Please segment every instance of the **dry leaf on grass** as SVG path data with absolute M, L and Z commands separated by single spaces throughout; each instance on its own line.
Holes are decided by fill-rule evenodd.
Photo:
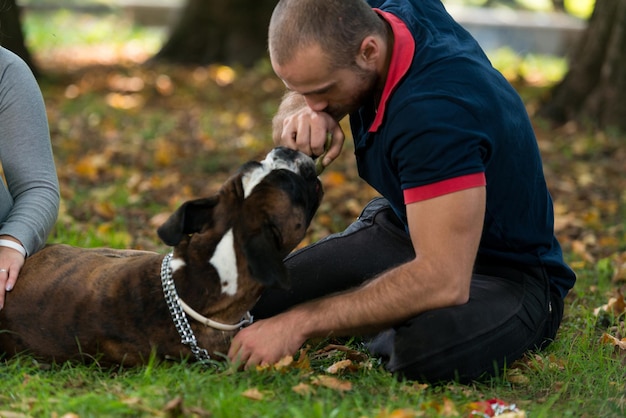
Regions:
M 0 410 L 0 417 L 5 418 L 27 418 L 31 416 L 17 412 L 7 411 L 4 411 Z
M 261 391 L 256 388 L 251 388 L 242 392 L 242 396 L 243 396 L 249 399 L 259 401 L 263 400 L 265 396 Z
M 523 373 L 521 369 L 509 369 L 506 373 L 505 378 L 507 381 L 513 384 L 522 385 L 526 385 L 530 383 L 530 379 L 524 374 Z
M 166 413 L 168 417 L 179 417 L 184 415 L 183 398 L 179 396 L 167 402 L 163 409 L 165 413 Z
M 257 365 L 256 368 L 257 371 L 264 371 L 268 370 L 285 372 L 289 370 L 296 369 L 307 371 L 310 370 L 310 361 L 307 355 L 307 348 L 304 348 L 299 351 L 298 359 L 294 360 L 293 356 L 289 355 L 285 356 L 277 362 L 271 365 L 265 364 Z
M 326 369 L 326 372 L 330 374 L 337 374 L 343 371 L 355 371 L 359 369 L 358 365 L 355 365 L 350 359 L 346 359 L 334 363 Z
M 444 417 L 458 417 L 459 413 L 453 401 L 445 397 L 440 401 L 433 401 L 422 404 L 422 410 L 427 411 L 433 410 L 437 412 L 437 416 Z
M 360 351 L 356 350 L 344 345 L 328 344 L 328 345 L 314 353 L 314 357 L 328 357 L 339 352 L 344 352 L 347 359 L 349 359 L 355 362 L 363 362 L 367 361 L 369 357 L 364 353 Z
M 300 383 L 297 385 L 292 387 L 292 391 L 296 393 L 301 395 L 305 395 L 314 394 L 315 392 L 314 388 L 309 385 L 305 383 Z
M 614 283 L 622 282 L 626 282 L 626 252 L 621 253 L 614 255 L 612 264 L 613 264 L 614 271 L 612 279 Z
M 607 304 L 601 306 L 595 309 L 594 310 L 594 315 L 598 316 L 602 311 L 618 316 L 626 312 L 626 303 L 622 294 L 618 288 L 617 292 L 617 296 L 610 298 Z
M 603 333 L 603 334 L 600 339 L 600 342 L 604 344 L 611 344 L 620 349 L 621 350 L 626 350 L 626 338 L 619 339 L 607 333 Z
M 545 356 L 538 354 L 529 354 L 516 361 L 510 366 L 509 370 L 516 369 L 542 370 L 546 368 L 553 370 L 564 370 L 566 365 L 566 361 L 558 358 L 552 354 Z
M 417 382 L 412 382 L 411 384 L 407 384 L 401 387 L 401 391 L 408 393 L 418 393 L 422 392 L 427 389 L 431 385 Z
M 343 380 L 330 376 L 320 375 L 312 378 L 312 383 L 313 385 L 326 387 L 338 391 L 343 392 L 352 390 L 352 383 L 348 381 Z
M 384 411 L 380 412 L 375 418 L 414 418 L 423 416 L 424 413 L 405 408 L 404 408 L 402 409 L 397 409 L 390 411 L 392 412 Z

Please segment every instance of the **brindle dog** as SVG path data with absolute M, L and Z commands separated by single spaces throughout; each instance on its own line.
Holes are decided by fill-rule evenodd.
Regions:
M 227 352 L 232 337 L 241 324 L 240 320 L 254 304 L 265 286 L 286 286 L 287 274 L 282 260 L 302 240 L 322 197 L 323 192 L 311 157 L 285 148 L 274 148 L 263 161 L 246 163 L 211 197 L 185 202 L 157 231 L 164 243 L 173 247 L 173 253 L 168 255 L 136 250 L 86 249 L 57 244 L 48 246 L 27 259 L 14 289 L 7 293 L 5 307 L 0 313 L 0 351 L 8 355 L 28 353 L 46 361 L 96 360 L 102 364 L 119 364 L 131 366 L 146 362 L 153 353 L 159 358 L 183 358 L 194 354 L 197 359 L 218 358 Z

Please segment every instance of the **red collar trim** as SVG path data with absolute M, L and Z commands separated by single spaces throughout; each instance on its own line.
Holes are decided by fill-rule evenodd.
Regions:
M 375 118 L 368 132 L 376 132 L 382 123 L 383 117 L 385 112 L 386 104 L 392 92 L 397 85 L 407 72 L 411 65 L 415 49 L 415 42 L 411 33 L 403 21 L 393 14 L 377 9 L 373 9 L 380 15 L 391 25 L 394 37 L 394 44 L 389 68 L 385 84 Z

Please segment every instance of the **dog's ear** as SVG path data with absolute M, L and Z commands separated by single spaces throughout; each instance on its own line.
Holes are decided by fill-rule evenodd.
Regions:
M 287 271 L 284 265 L 283 259 L 276 246 L 276 238 L 269 226 L 264 226 L 259 233 L 254 235 L 246 240 L 243 245 L 243 249 L 248 265 L 249 270 L 252 276 L 264 285 L 270 287 L 275 287 L 288 288 L 290 283 L 288 277 Z
M 213 208 L 218 204 L 218 196 L 214 197 L 194 200 L 186 202 L 182 205 L 157 229 L 157 233 L 160 238 L 166 245 L 173 246 L 177 245 L 184 236 L 198 232 L 204 227 L 213 223 Z

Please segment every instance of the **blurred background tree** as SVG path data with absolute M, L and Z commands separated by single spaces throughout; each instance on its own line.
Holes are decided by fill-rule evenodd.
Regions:
M 626 132 L 626 0 L 596 0 L 594 11 L 587 27 L 569 61 L 569 70 L 561 82 L 554 87 L 549 98 L 540 109 L 539 115 L 559 123 L 564 123 L 570 120 L 592 121 L 595 126 L 600 128 L 617 127 Z
M 267 56 L 266 40 L 267 36 L 267 25 L 277 0 L 187 0 L 183 8 L 179 19 L 173 28 L 167 41 L 156 55 L 154 60 L 164 60 L 177 63 L 203 65 L 218 62 L 226 64 L 240 64 L 248 67 Z
M 569 70 L 560 83 L 555 86 L 540 107 L 539 115 L 558 123 L 564 123 L 570 120 L 590 120 L 598 129 L 613 126 L 626 130 L 626 66 L 626 0 L 597 0 L 586 30 L 569 60 Z M 267 57 L 266 42 L 267 25 L 276 0 L 186 0 L 182 5 L 178 20 L 172 25 L 167 38 L 152 60 L 192 65 L 203 65 L 218 63 L 230 65 L 238 64 L 248 68 L 259 60 Z M 0 0 L 0 41 L 4 47 L 11 49 L 26 60 L 36 74 L 37 69 L 25 44 L 20 19 L 20 10 L 16 0 Z M 486 5 L 502 7 L 525 7 L 526 0 L 478 0 L 467 2 L 476 5 Z M 571 1 L 562 0 L 550 0 L 553 10 L 571 9 Z
M 20 14 L 21 10 L 16 3 L 16 0 L 0 0 L 0 45 L 12 51 L 21 57 L 29 66 L 34 73 L 38 76 L 38 72 L 30 53 L 25 44 L 24 35 L 22 30 Z

